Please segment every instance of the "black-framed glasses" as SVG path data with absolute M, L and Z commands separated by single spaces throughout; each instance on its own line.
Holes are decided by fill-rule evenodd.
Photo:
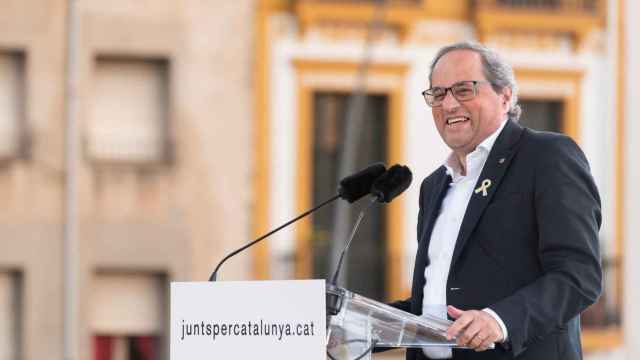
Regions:
M 452 96 L 459 102 L 467 101 L 473 99 L 477 94 L 478 85 L 485 84 L 489 84 L 489 81 L 470 80 L 468 81 L 461 81 L 454 84 L 450 87 L 434 87 L 423 91 L 422 94 L 427 104 L 431 107 L 436 107 L 441 106 L 446 97 L 447 91 L 451 91 Z

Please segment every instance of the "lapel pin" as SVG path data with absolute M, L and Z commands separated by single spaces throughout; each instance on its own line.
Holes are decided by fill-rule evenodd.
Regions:
M 488 189 L 491 185 L 491 180 L 489 179 L 484 179 L 481 184 L 481 186 L 475 189 L 475 193 L 478 194 L 476 193 L 482 192 L 482 196 L 485 197 L 488 195 L 487 191 Z
M 505 162 L 505 158 L 500 158 L 498 162 L 500 163 L 498 164 L 503 164 Z

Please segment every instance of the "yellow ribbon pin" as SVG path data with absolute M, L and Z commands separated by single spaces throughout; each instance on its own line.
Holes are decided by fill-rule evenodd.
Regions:
M 490 187 L 492 183 L 490 179 L 485 179 L 484 181 L 483 179 L 481 186 L 475 189 L 475 192 L 476 194 L 482 191 L 483 198 L 484 197 L 486 197 L 488 193 L 487 192 L 488 188 Z

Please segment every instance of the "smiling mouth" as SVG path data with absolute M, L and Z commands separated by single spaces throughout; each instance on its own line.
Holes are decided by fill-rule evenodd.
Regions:
M 458 117 L 452 117 L 447 119 L 446 122 L 447 125 L 453 125 L 466 122 L 466 121 L 470 121 L 468 117 L 460 116 Z

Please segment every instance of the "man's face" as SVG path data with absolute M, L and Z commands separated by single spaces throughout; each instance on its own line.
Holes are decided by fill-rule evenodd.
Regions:
M 470 100 L 461 102 L 454 98 L 449 90 L 441 106 L 431 107 L 436 126 L 445 143 L 456 153 L 466 155 L 473 151 L 480 143 L 497 130 L 508 111 L 511 92 L 509 88 L 505 88 L 500 95 L 496 93 L 488 83 L 478 83 L 477 88 L 477 95 Z M 481 55 L 469 50 L 454 50 L 441 57 L 433 70 L 431 87 L 449 87 L 458 82 L 471 80 L 486 81 L 482 71 Z

